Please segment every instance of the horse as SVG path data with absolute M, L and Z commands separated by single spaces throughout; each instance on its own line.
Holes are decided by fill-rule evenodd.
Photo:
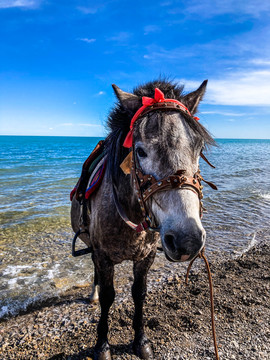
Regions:
M 106 168 L 102 182 L 98 190 L 86 201 L 87 211 L 87 228 L 84 233 L 80 232 L 80 238 L 91 247 L 95 273 L 92 295 L 92 300 L 99 299 L 101 314 L 97 328 L 97 340 L 94 350 L 94 359 L 99 360 L 111 360 L 111 355 L 108 340 L 108 320 L 109 310 L 115 298 L 115 293 L 113 281 L 115 265 L 127 260 L 133 261 L 133 269 L 134 279 L 132 287 L 132 295 L 135 308 L 133 320 L 134 337 L 133 348 L 135 355 L 142 359 L 153 359 L 153 354 L 150 343 L 144 331 L 143 306 L 147 289 L 147 274 L 155 258 L 159 240 L 168 261 L 179 262 L 190 261 L 198 255 L 205 245 L 206 233 L 201 221 L 203 207 L 202 202 L 202 178 L 199 168 L 199 160 L 203 150 L 215 144 L 212 137 L 195 116 L 199 104 L 205 94 L 207 80 L 203 81 L 197 90 L 184 94 L 184 86 L 164 79 L 159 79 L 136 87 L 132 93 L 125 92 L 116 85 L 112 85 L 116 98 L 116 104 L 109 114 L 107 122 L 109 132 L 104 142 L 104 157 L 106 161 Z M 71 220 L 73 229 L 76 233 L 81 228 L 81 205 L 75 196 L 72 201 Z

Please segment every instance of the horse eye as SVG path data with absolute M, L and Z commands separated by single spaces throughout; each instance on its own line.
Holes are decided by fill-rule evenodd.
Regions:
M 139 147 L 138 146 L 137 151 L 138 156 L 142 158 L 147 157 L 147 156 L 146 152 L 141 148 Z

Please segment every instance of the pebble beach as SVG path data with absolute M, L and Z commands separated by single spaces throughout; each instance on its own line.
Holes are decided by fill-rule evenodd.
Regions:
M 215 316 L 220 360 L 234 359 L 265 360 L 270 359 L 270 336 L 269 281 L 270 245 L 266 242 L 252 248 L 240 256 L 228 257 L 224 254 L 210 254 L 210 264 L 214 285 Z M 190 273 L 188 286 L 184 283 L 186 266 L 180 265 L 162 269 L 157 262 L 149 272 L 147 300 L 145 306 L 145 319 L 146 333 L 151 341 L 155 359 L 171 360 L 176 359 L 202 360 L 215 359 L 210 319 L 210 304 L 207 274 L 202 261 L 198 258 Z M 90 284 L 74 287 L 61 296 L 57 296 L 29 308 L 24 312 L 15 317 L 2 320 L 0 330 L 0 359 L 92 359 L 94 346 L 96 339 L 96 330 L 100 312 L 98 304 L 91 304 L 89 300 Z M 109 341 L 111 345 L 112 359 L 138 359 L 132 352 L 132 343 L 133 333 L 132 326 L 133 306 L 130 290 L 132 278 L 131 268 L 126 263 L 117 267 L 115 284 L 116 288 L 116 300 L 110 311 L 110 326 Z

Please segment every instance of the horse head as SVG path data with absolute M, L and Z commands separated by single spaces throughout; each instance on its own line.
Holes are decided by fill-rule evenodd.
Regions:
M 159 229 L 163 248 L 167 258 L 172 261 L 188 261 L 195 257 L 205 245 L 206 233 L 201 221 L 201 193 L 199 169 L 199 160 L 201 152 L 206 146 L 215 143 L 205 128 L 194 117 L 200 102 L 205 92 L 207 80 L 195 91 L 182 96 L 182 88 L 167 88 L 162 82 L 159 84 L 151 83 L 152 88 L 144 86 L 135 90 L 134 94 L 126 93 L 114 85 L 115 92 L 123 107 L 135 116 L 135 121 L 131 124 L 129 133 L 125 141 L 133 154 L 133 168 L 142 175 L 139 180 L 145 185 L 145 189 L 140 188 L 140 195 L 132 182 L 133 189 L 139 199 L 143 195 L 147 199 L 143 203 L 146 212 Z M 180 179 L 178 186 L 163 186 L 163 181 L 170 182 L 174 173 Z M 155 179 L 153 187 L 147 185 L 147 177 Z M 146 194 L 156 188 L 160 185 L 160 191 L 153 191 L 152 197 Z M 199 180 L 199 187 L 194 185 Z

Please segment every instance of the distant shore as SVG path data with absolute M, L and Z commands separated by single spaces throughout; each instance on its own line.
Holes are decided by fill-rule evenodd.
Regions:
M 221 360 L 236 359 L 265 360 L 270 358 L 270 312 L 269 308 L 270 298 L 269 272 L 270 256 L 270 245 L 266 243 L 251 249 L 236 259 L 214 259 L 211 263 L 214 285 L 216 327 Z M 211 333 L 210 318 L 209 292 L 207 278 L 204 267 L 200 260 L 196 260 L 197 266 L 191 271 L 188 287 L 184 283 L 184 273 L 174 272 L 155 266 L 149 274 L 149 290 L 145 310 L 146 333 L 151 341 L 155 359 L 172 359 L 200 360 L 214 359 L 213 342 Z M 96 338 L 96 330 L 100 306 L 89 304 L 89 287 L 74 288 L 60 298 L 53 299 L 36 308 L 29 309 L 27 314 L 22 315 L 2 321 L 0 329 L 0 359 L 91 359 Z M 133 333 L 131 325 L 132 321 L 133 307 L 130 295 L 130 284 L 121 281 L 121 265 L 117 272 L 116 284 L 118 289 L 116 301 L 111 310 L 109 339 L 113 359 L 138 359 L 133 354 L 131 345 Z

